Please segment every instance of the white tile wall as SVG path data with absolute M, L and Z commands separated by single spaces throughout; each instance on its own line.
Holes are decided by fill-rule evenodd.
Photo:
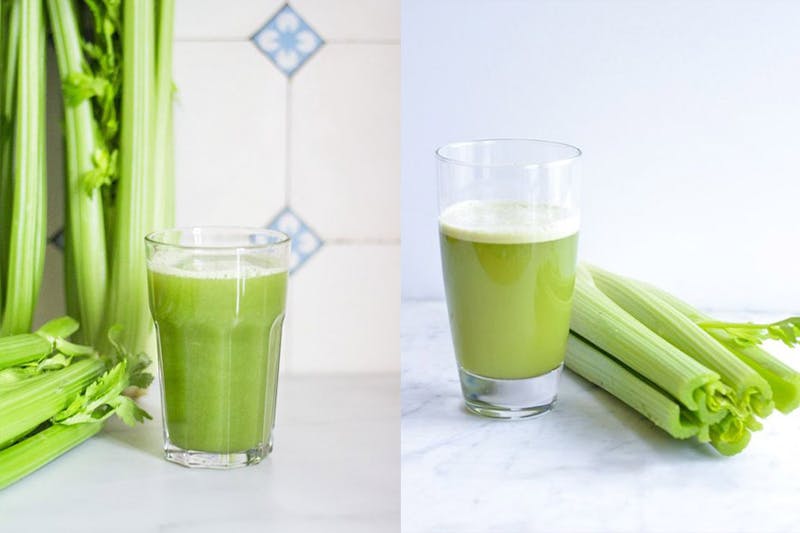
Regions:
M 284 0 L 176 0 L 175 19 L 175 39 L 180 40 L 246 40 L 274 14 L 285 2 Z
M 250 41 L 224 42 L 176 42 L 174 49 L 174 78 L 178 89 L 175 113 L 177 219 L 178 225 L 239 225 L 262 226 L 286 203 L 286 78 Z
M 292 274 L 283 351 L 283 371 L 288 373 L 395 372 L 399 370 L 399 123 L 400 117 L 399 0 L 291 1 L 289 6 L 324 43 L 288 76 L 251 39 L 285 4 L 281 2 L 242 0 L 179 0 L 176 13 L 175 75 L 180 95 L 176 115 L 176 166 L 178 186 L 178 222 L 189 224 L 235 223 L 265 226 L 287 207 L 296 218 L 320 237 L 323 245 L 316 251 L 302 252 L 298 269 Z M 260 39 L 260 43 L 278 42 L 283 50 L 286 35 L 278 39 Z
M 355 244 L 326 246 L 294 276 L 291 283 L 287 319 L 287 332 L 291 339 L 287 370 L 291 373 L 359 372 L 399 372 L 399 247 L 395 245 Z
M 395 0 L 295 0 L 290 3 L 311 22 L 314 28 L 325 35 L 327 42 L 346 41 L 386 41 L 399 43 L 400 35 L 400 15 L 399 2 Z M 336 4 L 335 8 L 331 7 L 332 2 Z
M 390 240 L 399 236 L 399 180 L 395 177 L 399 166 L 400 120 L 399 111 L 399 44 L 326 44 L 316 57 L 295 76 L 291 85 L 290 118 L 290 161 L 292 202 L 320 232 L 324 239 L 373 239 Z
M 399 103 L 399 0 L 309 0 L 288 2 L 302 20 L 281 25 L 288 33 L 309 28 L 325 43 L 289 76 L 250 39 L 285 6 L 285 2 L 268 0 L 178 0 L 176 6 L 176 41 L 174 47 L 174 75 L 177 88 L 176 117 L 177 224 L 235 224 L 266 226 L 287 209 L 295 228 L 306 228 L 321 237 L 322 245 L 317 250 L 310 232 L 301 239 L 299 266 L 292 275 L 281 371 L 298 374 L 399 371 Z M 44 296 L 39 307 L 39 320 L 64 313 L 62 255 L 52 243 L 48 248 Z M 50 130 L 50 236 L 63 224 L 61 192 L 60 130 Z M 56 70 L 50 72 L 51 124 L 57 124 L 60 117 Z M 261 41 L 267 45 L 292 43 L 292 34 Z

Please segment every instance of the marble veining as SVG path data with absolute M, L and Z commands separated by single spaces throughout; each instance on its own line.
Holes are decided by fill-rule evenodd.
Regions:
M 731 458 L 723 458 L 707 445 L 691 441 L 676 441 L 606 392 L 567 371 L 562 378 L 556 410 L 538 419 L 518 421 L 491 420 L 467 413 L 462 405 L 444 302 L 404 302 L 401 317 L 402 376 L 402 517 L 404 533 L 653 532 L 760 532 L 797 531 L 800 508 L 800 463 L 795 444 L 800 441 L 800 413 L 771 415 L 743 453 Z M 778 348 L 779 356 L 800 364 L 800 354 Z M 757 320 L 760 316 L 751 314 L 741 318 Z

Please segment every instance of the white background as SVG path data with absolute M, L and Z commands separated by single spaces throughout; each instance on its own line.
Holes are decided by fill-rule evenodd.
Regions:
M 455 140 L 513 136 L 551 139 L 572 143 L 584 149 L 581 256 L 606 268 L 650 280 L 702 307 L 729 310 L 800 311 L 800 208 L 800 3 L 772 1 L 621 1 L 404 0 L 402 18 L 402 240 L 403 297 L 407 299 L 442 298 L 436 227 L 435 167 L 432 154 L 436 146 Z

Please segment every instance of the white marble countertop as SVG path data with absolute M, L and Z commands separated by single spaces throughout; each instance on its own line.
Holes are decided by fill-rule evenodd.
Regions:
M 557 407 L 542 418 L 518 421 L 492 420 L 469 414 L 463 409 L 444 302 L 409 303 L 403 304 L 401 332 L 402 360 L 402 520 L 404 533 L 564 532 L 777 532 L 800 531 L 800 412 L 787 416 L 777 413 L 769 417 L 743 453 L 731 458 L 720 457 L 709 445 L 673 439 L 612 396 L 567 371 L 563 374 Z M 800 363 L 800 353 L 791 355 Z
M 155 389 L 144 398 L 144 405 L 156 420 L 131 429 L 114 420 L 102 433 L 32 475 L 0 493 L 0 530 L 4 533 L 98 532 L 285 533 L 378 533 L 399 531 L 399 393 L 397 376 L 280 377 L 278 412 L 273 453 L 260 465 L 228 471 L 193 470 L 163 461 L 158 395 Z

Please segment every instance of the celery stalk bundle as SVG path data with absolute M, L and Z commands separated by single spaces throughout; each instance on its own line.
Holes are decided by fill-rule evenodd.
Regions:
M 172 163 L 172 32 L 175 0 L 0 0 L 0 336 L 29 332 L 42 280 L 46 239 L 45 103 L 45 34 L 48 27 L 56 54 L 64 104 L 63 128 L 65 144 L 65 284 L 67 311 L 82 324 L 77 340 L 109 350 L 105 332 L 116 323 L 124 326 L 123 341 L 136 352 L 147 349 L 152 330 L 146 299 L 143 237 L 150 231 L 173 224 L 174 182 Z
M 49 322 L 35 332 L 0 338 L 0 490 L 20 479 L 98 432 L 106 419 L 115 414 L 130 426 L 150 417 L 123 393 L 128 386 L 148 387 L 153 377 L 145 371 L 150 361 L 145 354 L 133 355 L 118 343 L 119 328 L 109 331 L 110 342 L 114 347 L 113 355 L 100 355 L 92 347 L 73 343 L 66 339 L 78 329 L 78 323 L 67 316 Z
M 174 0 L 0 0 L 0 486 L 11 481 L 5 476 L 8 457 L 20 459 L 7 472 L 22 475 L 93 434 L 98 428 L 67 429 L 79 417 L 76 413 L 64 418 L 58 412 L 98 387 L 115 384 L 102 394 L 115 398 L 121 385 L 140 385 L 119 357 L 97 355 L 91 345 L 101 354 L 118 354 L 118 344 L 139 355 L 151 347 L 152 324 L 147 305 L 144 240 L 146 233 L 173 224 L 174 184 L 172 150 L 172 44 Z M 64 267 L 67 310 L 82 326 L 75 336 L 76 345 L 65 338 L 74 332 L 47 340 L 40 331 L 31 333 L 44 267 L 47 205 L 45 157 L 45 97 L 46 48 L 48 32 L 52 39 L 63 96 L 65 250 Z M 94 405 L 93 414 L 107 414 L 127 404 L 123 399 Z
M 800 405 L 800 374 L 756 345 L 764 338 L 779 338 L 791 346 L 800 340 L 790 328 L 799 322 L 793 318 L 774 324 L 739 324 L 714 321 L 675 297 L 650 285 L 613 274 L 593 266 L 581 265 L 577 279 L 566 362 L 568 368 L 604 389 L 638 411 L 674 437 L 683 439 L 695 436 L 702 442 L 708 442 L 724 455 L 739 453 L 748 443 L 752 432 L 762 428 L 761 420 L 769 415 L 775 406 L 785 414 Z

